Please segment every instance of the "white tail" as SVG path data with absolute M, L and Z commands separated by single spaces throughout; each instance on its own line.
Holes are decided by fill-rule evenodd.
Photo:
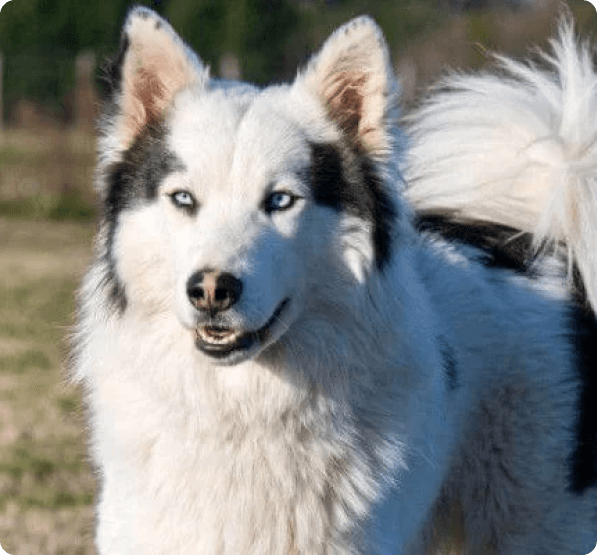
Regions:
M 597 80 L 593 60 L 594 49 L 577 41 L 571 20 L 565 18 L 561 22 L 558 37 L 551 41 L 551 53 L 539 53 L 540 60 L 548 67 L 543 68 L 530 61 L 523 63 L 496 55 L 500 72 L 473 75 L 455 74 L 442 81 L 421 108 L 409 118 L 412 144 L 405 173 L 409 184 L 407 194 L 415 210 L 425 212 L 451 212 L 465 219 L 482 219 L 534 233 L 534 243 L 537 249 L 548 244 L 563 243 L 567 250 L 570 269 L 577 266 L 593 310 L 597 310 Z

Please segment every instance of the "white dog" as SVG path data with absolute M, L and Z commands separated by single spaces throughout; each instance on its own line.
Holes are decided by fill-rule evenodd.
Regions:
M 597 529 L 597 494 L 595 307 L 597 296 L 597 79 L 586 48 L 578 46 L 565 25 L 547 70 L 503 60 L 504 75 L 456 76 L 421 108 L 404 134 L 396 126 L 397 90 L 382 33 L 369 18 L 356 19 L 334 33 L 292 84 L 263 88 L 211 80 L 207 68 L 158 15 L 140 6 L 131 11 L 125 24 L 120 52 L 108 71 L 111 87 L 102 123 L 96 184 L 103 209 L 93 263 L 80 290 L 73 373 L 86 387 L 91 429 L 91 449 L 101 484 L 96 541 L 100 555 L 472 554 L 527 555 L 585 554 L 594 546 Z

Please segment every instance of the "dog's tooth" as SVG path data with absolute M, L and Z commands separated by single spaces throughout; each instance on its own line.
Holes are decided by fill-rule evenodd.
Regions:
M 225 345 L 234 343 L 238 338 L 240 334 L 236 331 L 230 330 L 226 335 L 218 337 L 218 336 L 211 335 L 206 327 L 199 327 L 195 329 L 195 334 L 196 338 L 208 343 L 215 345 Z

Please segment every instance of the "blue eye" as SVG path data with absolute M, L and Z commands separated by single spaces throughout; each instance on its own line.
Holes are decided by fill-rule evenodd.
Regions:
M 171 200 L 174 205 L 178 208 L 185 210 L 190 211 L 194 210 L 196 206 L 196 200 L 190 192 L 186 191 L 176 191 L 170 195 Z
M 286 210 L 292 207 L 298 197 L 288 192 L 284 191 L 274 191 L 265 199 L 264 206 L 265 212 L 270 213 L 276 211 L 281 211 Z

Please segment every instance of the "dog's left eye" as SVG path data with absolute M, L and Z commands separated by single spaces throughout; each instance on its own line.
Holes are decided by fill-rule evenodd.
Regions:
M 268 214 L 275 211 L 281 211 L 286 210 L 292 207 L 296 201 L 298 197 L 286 191 L 275 191 L 268 195 L 265 200 L 264 205 L 265 212 Z
M 196 201 L 192 194 L 187 191 L 176 191 L 169 196 L 173 204 L 177 207 L 185 210 L 190 211 L 194 210 L 196 206 Z

